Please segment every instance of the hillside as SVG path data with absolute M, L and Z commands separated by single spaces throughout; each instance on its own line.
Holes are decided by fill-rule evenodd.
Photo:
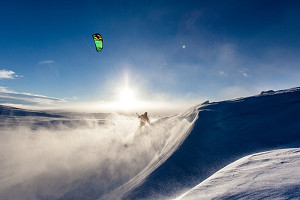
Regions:
M 289 90 L 262 92 L 260 95 L 232 100 L 206 104 L 203 105 L 198 108 L 199 112 L 197 120 L 192 131 L 179 148 L 162 164 L 146 178 L 144 182 L 126 195 L 123 199 L 165 199 L 180 193 L 184 190 L 195 186 L 223 167 L 242 157 L 253 153 L 286 147 L 297 147 L 300 139 L 300 88 L 294 88 Z

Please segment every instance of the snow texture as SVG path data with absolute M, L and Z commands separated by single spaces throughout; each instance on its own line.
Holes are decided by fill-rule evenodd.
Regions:
M 259 153 L 244 157 L 220 170 L 210 177 L 180 197 L 173 200 L 183 200 L 220 199 L 224 200 L 228 199 L 254 199 L 252 200 L 261 199 L 300 199 L 300 148 L 292 148 L 290 149 L 282 149 Z

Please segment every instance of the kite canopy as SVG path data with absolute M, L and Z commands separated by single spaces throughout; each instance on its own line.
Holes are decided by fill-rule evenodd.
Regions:
M 98 33 L 92 35 L 95 43 L 95 45 L 97 52 L 101 51 L 103 48 L 103 41 L 102 36 Z

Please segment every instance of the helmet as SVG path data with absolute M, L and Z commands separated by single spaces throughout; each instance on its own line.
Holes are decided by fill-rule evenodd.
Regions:
M 147 112 L 143 113 L 146 115 L 147 115 Z

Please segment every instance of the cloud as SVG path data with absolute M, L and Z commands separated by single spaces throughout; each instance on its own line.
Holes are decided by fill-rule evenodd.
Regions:
M 244 77 L 248 77 L 249 76 L 247 72 L 246 73 L 247 69 L 242 69 L 244 70 L 236 70 L 244 76 Z
M 45 61 L 41 61 L 37 64 L 41 65 L 48 64 L 52 64 L 56 62 L 52 60 L 43 60 Z
M 63 99 L 65 100 L 69 101 L 67 100 L 73 101 L 78 100 L 78 97 L 77 96 L 73 96 L 71 97 L 67 97 Z
M 248 77 L 248 74 L 244 72 L 242 74 L 246 77 Z
M 4 87 L 0 86 L 0 93 L 3 92 L 8 92 L 8 90 Z
M 0 86 L 0 104 L 13 104 L 32 105 L 40 106 L 45 105 L 55 105 L 59 103 L 61 103 L 68 102 L 64 99 L 57 98 L 53 97 L 50 97 L 42 95 L 27 93 L 21 93 L 9 90 L 7 88 Z
M 20 76 L 15 74 L 16 73 L 10 70 L 2 69 L 4 70 L 0 70 L 0 79 L 13 79 L 17 77 L 21 77 Z
M 228 74 L 227 73 L 223 71 L 219 71 L 219 74 L 222 76 L 228 76 Z

